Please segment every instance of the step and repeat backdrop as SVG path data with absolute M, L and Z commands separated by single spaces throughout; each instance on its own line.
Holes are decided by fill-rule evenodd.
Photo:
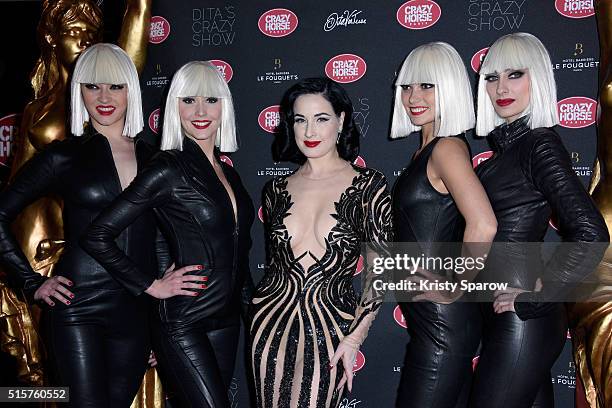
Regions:
M 389 140 L 394 78 L 405 56 L 416 46 L 431 41 L 445 41 L 453 45 L 462 56 L 475 86 L 479 65 L 490 44 L 501 35 L 517 31 L 531 32 L 541 39 L 550 52 L 558 86 L 558 108 L 562 124 L 557 129 L 571 155 L 575 171 L 586 186 L 591 178 L 596 144 L 596 106 L 599 47 L 592 0 L 421 0 L 376 2 L 365 0 L 315 2 L 311 1 L 271 1 L 243 2 L 227 0 L 185 0 L 179 1 L 155 0 L 153 9 L 147 65 L 141 79 L 147 132 L 159 135 L 162 96 L 176 69 L 190 60 L 211 60 L 224 76 L 234 96 L 240 150 L 222 158 L 237 169 L 259 210 L 252 232 L 254 244 L 251 257 L 251 271 L 256 282 L 262 277 L 265 259 L 260 204 L 261 189 L 269 179 L 292 171 L 296 167 L 287 163 L 275 163 L 270 155 L 274 129 L 278 122 L 278 105 L 283 92 L 299 79 L 314 76 L 327 76 L 345 85 L 355 107 L 354 117 L 362 133 L 361 151 L 356 163 L 383 171 L 391 186 L 418 146 L 419 137 L 415 134 L 400 140 Z M 389 407 L 393 404 L 408 336 L 405 323 L 396 305 L 385 303 L 360 353 L 354 369 L 358 373 L 352 392 L 342 403 L 343 408 Z M 551 373 L 557 407 L 574 407 L 575 370 L 569 335 L 566 347 Z M 249 396 L 244 355 L 241 347 L 230 393 L 233 408 L 253 406 Z M 18 112 L 0 112 L 0 171 L 10 156 L 10 147 L 19 123 Z M 475 166 L 492 155 L 485 140 L 469 135 Z M 546 240 L 559 241 L 552 222 Z M 479 364 L 476 355 L 472 365 Z
M 224 76 L 234 95 L 240 150 L 223 158 L 238 170 L 258 209 L 262 185 L 274 176 L 287 174 L 295 168 L 289 163 L 274 163 L 270 154 L 274 128 L 278 123 L 278 105 L 284 91 L 299 79 L 314 76 L 326 76 L 345 85 L 355 107 L 354 116 L 362 134 L 358 164 L 382 170 L 392 185 L 419 144 L 416 133 L 403 140 L 389 141 L 389 134 L 394 78 L 405 56 L 416 46 L 431 41 L 445 41 L 453 45 L 462 56 L 475 84 L 476 72 L 488 46 L 501 35 L 517 31 L 527 31 L 539 37 L 550 51 L 557 81 L 561 124 L 558 130 L 571 154 L 576 171 L 586 185 L 590 179 L 595 153 L 595 128 L 598 61 L 598 41 L 592 1 L 556 0 L 525 0 L 507 1 L 485 0 L 425 0 L 373 2 L 368 0 L 314 2 L 300 1 L 261 1 L 255 2 L 183 0 L 179 2 L 155 1 L 147 66 L 142 76 L 143 96 L 149 131 L 159 133 L 161 97 L 175 70 L 189 60 L 211 60 Z M 353 391 L 342 403 L 344 408 L 393 407 L 406 344 L 409 340 L 401 314 L 394 304 L 387 303 L 383 307 L 362 349 L 354 369 L 358 373 Z M 574 407 L 575 368 L 571 358 L 570 339 L 552 372 L 557 407 Z M 241 352 L 230 391 L 233 407 L 250 407 L 244 360 Z M 265 258 L 260 210 L 252 232 L 254 243 L 251 258 L 251 271 L 256 281 L 262 277 Z M 489 157 L 490 153 L 485 140 L 469 137 L 476 165 Z M 547 239 L 558 240 L 552 225 Z

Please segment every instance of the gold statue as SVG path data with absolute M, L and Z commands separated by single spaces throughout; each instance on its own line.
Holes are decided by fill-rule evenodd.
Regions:
M 572 340 L 577 374 L 583 383 L 588 404 L 592 408 L 612 407 L 612 300 L 612 251 L 608 248 L 597 271 L 600 284 L 594 292 L 588 302 L 574 303 L 570 309 L 570 322 L 572 329 Z M 612 234 L 612 64 L 612 0 L 600 0 L 595 2 L 600 46 L 600 62 L 599 81 L 600 85 L 597 148 L 597 159 L 589 191 L 603 215 L 609 230 Z
M 67 130 L 66 107 L 70 73 L 78 56 L 86 47 L 101 40 L 102 34 L 102 12 L 93 0 L 43 0 L 42 14 L 37 33 L 41 53 L 31 77 L 35 98 L 24 109 L 20 137 L 16 140 L 10 178 L 38 151 L 52 141 L 65 139 Z M 0 348 L 18 359 L 18 375 L 20 380 L 31 385 L 42 385 L 41 352 L 35 324 L 28 305 L 21 301 L 0 280 Z M 61 214 L 62 204 L 56 197 L 46 197 L 34 203 L 21 213 L 13 225 L 16 237 L 34 269 L 46 276 L 51 275 L 53 266 L 62 251 L 63 226 Z M 126 8 L 118 43 L 131 57 L 138 71 L 142 72 L 146 58 L 151 12 L 151 0 L 126 0 Z M 134 402 L 133 407 L 161 407 L 163 403 L 159 379 L 154 370 L 149 370 Z

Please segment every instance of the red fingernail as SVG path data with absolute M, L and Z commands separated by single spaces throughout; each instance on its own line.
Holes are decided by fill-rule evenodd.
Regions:
M 67 300 L 66 303 L 67 305 L 71 304 L 71 302 Z
M 198 265 L 197 268 L 199 270 L 201 270 L 205 267 L 202 265 Z
M 52 302 L 51 301 L 50 306 L 54 306 L 54 302 Z
M 69 296 L 70 298 L 74 298 L 74 294 L 70 294 Z
M 68 286 L 72 286 L 73 284 L 70 280 L 68 283 Z
M 206 289 L 208 287 L 205 285 L 200 285 L 202 289 Z
M 206 276 L 204 277 L 202 277 L 203 282 L 204 281 L 207 281 L 208 279 L 208 277 Z

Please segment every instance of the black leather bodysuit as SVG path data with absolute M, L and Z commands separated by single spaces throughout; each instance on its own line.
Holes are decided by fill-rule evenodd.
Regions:
M 65 248 L 54 272 L 71 280 L 73 285 L 70 289 L 75 295 L 68 306 L 57 300 L 52 308 L 44 303 L 43 336 L 57 385 L 70 386 L 70 404 L 76 407 L 129 406 L 138 389 L 144 373 L 150 348 L 148 318 L 148 298 L 144 296 L 133 296 L 123 288 L 120 276 L 116 280 L 80 247 L 78 240 L 86 226 L 122 191 L 109 144 L 105 137 L 89 126 L 83 135 L 52 143 L 27 163 L 0 197 L 0 259 L 14 285 L 25 290 L 28 295 L 32 296 L 46 278 L 33 271 L 11 232 L 10 224 L 27 205 L 40 197 L 51 194 L 57 194 L 64 202 L 63 213 Z M 152 280 L 158 273 L 155 245 L 156 230 L 153 212 L 145 212 L 118 238 L 117 245 L 127 252 L 147 275 Z M 137 139 L 135 147 L 139 171 L 156 149 L 141 139 Z
M 115 238 L 148 209 L 154 209 L 161 230 L 168 243 L 170 255 L 177 268 L 189 265 L 203 265 L 203 270 L 189 273 L 208 276 L 207 289 L 199 292 L 198 296 L 177 296 L 157 302 L 158 308 L 154 316 L 154 348 L 162 370 L 162 378 L 170 382 L 180 402 L 185 406 L 212 407 L 229 407 L 227 391 L 233 370 L 238 339 L 241 302 L 248 305 L 252 288 L 248 255 L 251 244 L 250 230 L 254 217 L 253 203 L 233 167 L 223 163 L 223 170 L 235 196 L 237 208 L 237 223 L 229 196 L 204 153 L 194 141 L 185 137 L 183 151 L 175 150 L 160 152 L 115 202 L 94 221 L 81 243 L 114 276 L 131 281 L 130 288 L 134 293 L 147 289 L 154 280 L 115 244 Z
M 567 326 L 563 304 L 546 302 L 552 292 L 562 291 L 565 283 L 580 281 L 580 276 L 574 276 L 582 269 L 575 266 L 589 258 L 595 267 L 599 260 L 591 253 L 587 258 L 578 246 L 574 251 L 558 251 L 547 265 L 542 265 L 537 275 L 527 273 L 523 256 L 515 254 L 511 257 L 502 256 L 502 263 L 492 249 L 485 269 L 478 277 L 486 281 L 505 279 L 511 286 L 533 291 L 537 276 L 543 279 L 542 292 L 527 292 L 519 295 L 514 303 L 516 313 L 495 314 L 490 303 L 484 303 L 481 307 L 484 319 L 482 349 L 475 376 L 470 405 L 474 407 L 553 407 L 553 393 L 550 376 L 550 369 L 564 346 Z M 549 128 L 529 129 L 527 116 L 498 127 L 487 137 L 495 153 L 493 157 L 479 166 L 476 171 L 488 195 L 498 221 L 497 242 L 539 242 L 543 240 L 552 214 L 556 215 L 558 227 L 564 241 L 573 242 L 608 242 L 609 238 L 604 220 L 572 169 L 569 155 L 557 134 Z
M 472 303 L 459 302 L 447 305 L 427 302 L 400 303 L 410 336 L 400 382 L 396 407 L 446 407 L 465 406 L 471 371 L 471 362 L 477 350 L 480 332 L 480 319 L 477 306 Z M 398 177 L 393 190 L 393 212 L 396 242 L 419 242 L 428 245 L 420 245 L 425 256 L 448 256 L 437 252 L 442 249 L 428 244 L 439 242 L 462 242 L 465 223 L 451 195 L 438 192 L 431 184 L 427 175 L 427 165 L 434 149 L 441 138 L 434 138 Z M 455 136 L 467 143 L 465 136 Z

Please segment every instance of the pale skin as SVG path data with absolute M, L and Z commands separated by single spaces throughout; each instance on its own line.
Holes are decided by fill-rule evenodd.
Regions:
M 507 69 L 500 73 L 496 72 L 484 75 L 487 93 L 497 115 L 505 120 L 508 125 L 522 116 L 529 106 L 530 100 L 530 78 L 528 69 Z M 526 290 L 509 287 L 505 290 L 499 290 L 494 293 L 495 299 L 493 305 L 495 313 L 516 312 L 514 304 L 517 296 L 521 293 L 526 292 Z M 541 289 L 541 283 L 538 279 L 535 290 Z
M 107 138 L 110 146 L 114 162 L 122 189 L 126 188 L 136 175 L 137 167 L 133 141 L 122 134 L 126 118 L 128 96 L 126 84 L 81 84 L 81 90 L 84 104 L 90 117 L 90 124 L 98 132 Z M 187 275 L 187 272 L 202 269 L 202 265 L 191 265 L 175 270 L 173 265 L 167 270 L 162 278 L 155 280 L 145 292 L 154 297 L 162 299 L 178 295 L 197 296 L 197 290 L 206 288 L 204 281 L 208 278 L 194 275 Z M 68 305 L 75 296 L 66 286 L 70 287 L 73 283 L 67 278 L 60 276 L 55 276 L 46 280 L 34 294 L 35 300 L 42 300 L 51 306 L 55 305 L 54 299 Z
M 443 194 L 450 194 L 455 202 L 459 211 L 465 220 L 465 228 L 463 238 L 463 243 L 482 243 L 476 246 L 476 250 L 486 252 L 497 231 L 497 222 L 485 191 L 473 170 L 468 150 L 462 141 L 454 138 L 444 138 L 437 143 L 427 164 L 427 176 L 434 189 Z M 412 123 L 417 126 L 421 126 L 421 146 L 415 157 L 436 137 L 437 129 L 435 109 L 435 85 L 427 83 L 417 83 L 402 85 L 402 103 Z M 459 297 L 462 293 L 448 293 L 444 291 L 428 291 L 414 297 L 416 301 L 422 300 L 445 304 L 451 303 Z M 412 277 L 419 281 L 424 277 L 431 280 L 439 279 L 439 275 L 434 275 L 427 271 L 421 270 L 417 273 L 423 277 Z M 472 252 L 469 256 L 476 256 Z M 475 249 L 473 244 L 470 248 Z

